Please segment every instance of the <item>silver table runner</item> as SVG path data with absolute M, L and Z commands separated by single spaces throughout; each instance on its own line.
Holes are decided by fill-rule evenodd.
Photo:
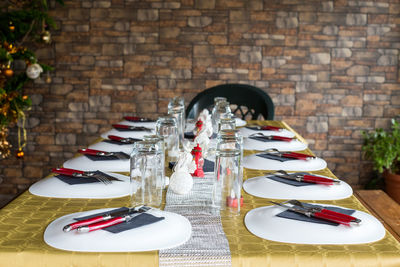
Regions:
M 213 174 L 206 173 L 205 178 L 194 178 L 194 184 L 190 193 L 186 195 L 179 195 L 175 194 L 169 190 L 167 192 L 165 210 L 179 214 L 186 217 L 192 223 L 192 235 L 188 242 L 178 247 L 159 251 L 159 266 L 231 266 L 231 256 L 228 242 L 222 227 L 220 215 L 219 211 L 219 207 L 212 205 L 213 188 Z

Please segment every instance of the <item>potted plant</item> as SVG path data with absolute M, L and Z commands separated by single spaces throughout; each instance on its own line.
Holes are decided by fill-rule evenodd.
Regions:
M 374 170 L 378 171 L 383 176 L 387 194 L 399 203 L 400 203 L 400 123 L 395 119 L 391 119 L 391 131 L 386 131 L 380 128 L 370 132 L 363 131 L 362 133 L 364 140 L 363 149 L 365 158 L 372 161 L 374 166 Z

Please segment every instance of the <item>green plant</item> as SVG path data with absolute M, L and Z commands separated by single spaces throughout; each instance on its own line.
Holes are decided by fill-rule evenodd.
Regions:
M 382 173 L 386 170 L 392 173 L 398 173 L 400 165 L 400 125 L 398 121 L 394 119 L 392 119 L 391 131 L 386 131 L 380 128 L 371 132 L 361 131 L 364 139 L 364 143 L 362 148 L 364 153 L 365 159 L 373 161 L 374 166 L 374 170 L 376 170 L 380 173 Z

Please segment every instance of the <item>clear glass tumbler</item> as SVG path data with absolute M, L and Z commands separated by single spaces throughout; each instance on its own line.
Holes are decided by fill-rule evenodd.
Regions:
M 243 174 L 241 164 L 241 154 L 239 149 L 217 149 L 216 154 L 216 158 L 214 171 L 215 179 L 213 200 L 215 205 L 219 206 L 221 210 L 227 210 L 229 214 L 234 216 L 240 214 L 240 207 L 242 202 L 241 193 Z
M 162 193 L 164 182 L 160 174 L 160 170 L 163 166 L 161 153 L 154 143 L 143 141 L 135 143 L 133 151 L 130 158 L 130 183 L 131 207 L 142 205 L 146 205 L 158 208 L 161 208 L 162 198 Z
M 146 135 L 143 137 L 143 141 L 148 142 L 149 142 L 155 145 L 157 149 L 161 152 L 161 158 L 162 168 L 160 168 L 160 177 L 161 175 L 163 182 L 164 180 L 164 188 L 165 186 L 165 150 L 164 148 L 165 146 L 163 137 L 158 135 Z
M 156 123 L 156 134 L 164 138 L 164 147 L 165 155 L 166 159 L 170 162 L 176 162 L 179 154 L 179 143 L 178 124 L 176 118 L 172 116 L 163 116 L 158 119 Z
M 225 101 L 226 100 L 222 100 L 218 102 L 217 102 L 216 106 L 213 108 L 212 115 L 212 121 L 213 131 L 214 133 L 218 133 L 218 129 L 219 121 L 221 118 L 229 118 L 231 113 L 230 105 L 229 102 Z
M 168 108 L 168 114 L 176 118 L 178 127 L 178 132 L 179 136 L 180 144 L 182 144 L 184 139 L 184 130 L 185 125 L 184 120 L 185 122 L 184 112 L 185 114 L 184 106 L 180 105 L 169 105 Z

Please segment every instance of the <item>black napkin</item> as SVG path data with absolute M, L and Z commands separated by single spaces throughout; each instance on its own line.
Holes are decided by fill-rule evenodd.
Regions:
M 58 174 L 60 175 L 53 176 L 64 182 L 70 185 L 83 184 L 93 183 L 100 182 L 100 181 L 95 178 L 91 177 L 74 177 Z
M 126 121 L 139 123 L 146 122 L 155 122 L 155 120 L 147 118 L 135 117 L 138 119 L 132 119 L 128 117 L 130 116 L 127 116 L 123 118 L 126 120 Z
M 59 175 L 53 177 L 55 177 L 64 182 L 70 185 L 83 184 L 91 183 L 100 182 L 99 180 L 93 177 L 76 177 L 64 175 L 59 174 Z M 114 177 L 103 172 L 99 171 L 95 171 L 96 174 L 99 174 L 109 179 L 110 182 L 115 181 L 121 181 L 121 180 Z
M 283 218 L 291 219 L 296 220 L 314 223 L 325 224 L 334 226 L 338 226 L 340 224 L 333 222 L 327 221 L 322 219 L 311 217 L 292 211 L 288 210 L 286 210 L 276 215 L 277 216 Z M 356 210 L 345 209 L 337 207 L 329 207 L 318 205 L 314 205 L 306 203 L 301 203 L 306 207 L 314 207 L 323 208 L 348 215 L 352 215 L 355 211 Z
M 185 132 L 184 134 L 184 138 L 189 139 L 194 139 L 195 138 L 195 134 L 192 132 Z
M 274 140 L 262 137 L 263 136 L 252 136 L 247 138 L 263 142 L 271 142 L 280 141 L 278 140 Z
M 141 213 L 127 222 L 123 222 L 106 228 L 101 229 L 112 233 L 119 233 L 128 230 L 151 224 L 166 219 L 163 217 L 157 217 L 153 215 L 146 213 Z M 111 212 L 122 211 L 128 211 L 129 209 L 125 207 L 120 208 L 116 209 L 110 211 L 99 213 L 88 216 L 83 217 L 75 218 L 74 219 L 79 221 L 107 214 Z
M 206 172 L 213 172 L 214 170 L 214 162 L 206 159 L 204 159 L 203 171 Z M 175 164 L 175 162 L 169 162 L 169 168 L 172 169 L 173 169 L 173 168 Z
M 274 175 L 269 175 L 265 177 L 267 178 L 278 182 L 279 182 L 295 186 L 303 186 L 316 185 L 312 183 L 302 182 L 299 181 L 282 178 Z M 297 173 L 294 174 L 300 174 L 304 175 L 309 173 L 299 172 Z
M 90 155 L 86 155 L 85 153 L 84 157 L 85 156 L 91 160 L 94 161 L 101 161 L 105 160 L 103 161 L 112 160 L 119 160 L 119 158 L 115 156 L 111 155 L 113 156 L 102 156 Z
M 297 160 L 298 159 L 290 158 L 280 157 L 271 153 L 264 153 L 262 154 L 256 154 L 256 156 L 262 157 L 267 159 L 276 160 L 282 162 L 293 160 Z
M 151 130 L 150 129 L 146 130 L 148 129 L 138 128 L 124 128 L 114 127 L 114 129 L 118 130 L 116 131 L 126 132 L 133 131 L 131 132 L 148 131 L 150 134 Z

